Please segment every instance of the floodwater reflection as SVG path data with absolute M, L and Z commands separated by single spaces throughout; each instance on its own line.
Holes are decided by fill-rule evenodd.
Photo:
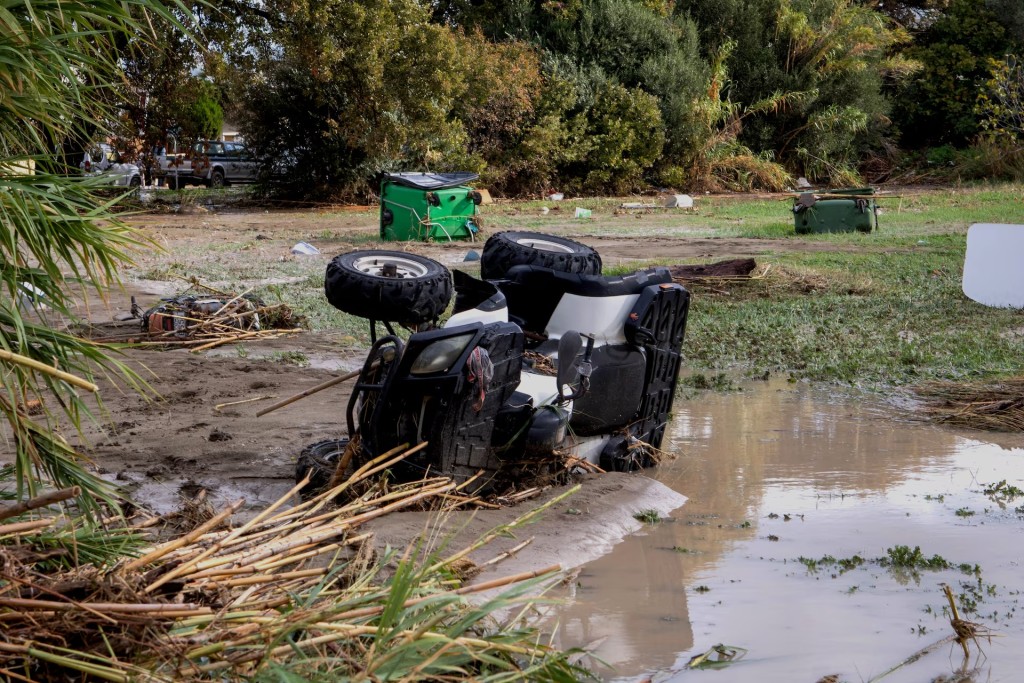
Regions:
M 1015 612 L 1024 581 L 1019 569 L 1024 499 L 984 493 L 1000 480 L 1024 489 L 1024 437 L 1001 435 L 996 444 L 981 432 L 967 434 L 908 420 L 879 399 L 774 381 L 752 384 L 742 392 L 705 394 L 697 400 L 677 400 L 670 441 L 663 445 L 678 456 L 652 474 L 690 499 L 670 518 L 624 540 L 613 552 L 583 568 L 565 604 L 556 609 L 559 645 L 589 647 L 608 667 L 588 661 L 609 679 L 670 681 L 713 676 L 716 683 L 728 681 L 816 681 L 832 673 L 849 682 L 870 680 L 924 647 L 952 634 L 940 585 L 947 582 L 962 599 L 963 617 L 994 629 L 1002 637 L 983 643 L 980 681 L 1016 681 L 1024 668 L 1023 627 Z M 929 680 L 958 670 L 962 653 L 948 645 L 884 678 L 885 683 Z M 955 569 L 896 572 L 877 562 L 899 546 L 916 547 L 928 558 L 938 555 L 955 565 L 980 566 L 980 575 Z M 716 672 L 683 670 L 690 658 L 719 643 L 747 649 L 744 659 Z M 845 559 L 859 556 L 867 562 L 849 571 L 820 562 L 814 572 L 800 560 Z

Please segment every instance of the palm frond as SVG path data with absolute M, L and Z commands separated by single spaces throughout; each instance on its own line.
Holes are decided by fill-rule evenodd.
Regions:
M 98 198 L 93 182 L 72 175 L 62 150 L 82 147 L 89 138 L 106 136 L 116 116 L 117 94 L 123 83 L 119 60 L 125 50 L 140 49 L 153 34 L 151 17 L 182 28 L 188 9 L 178 0 L 2 0 L 0 8 L 0 224 L 0 348 L 86 379 L 98 372 L 116 376 L 133 389 L 145 388 L 142 380 L 106 348 L 82 341 L 53 327 L 54 319 L 74 318 L 75 293 L 91 291 L 103 297 L 108 287 L 118 283 L 118 270 L 139 250 L 153 246 L 120 220 L 115 198 Z M 0 408 L 11 429 L 18 497 L 34 493 L 41 479 L 62 486 L 81 485 L 83 509 L 95 513 L 98 499 L 114 502 L 112 487 L 84 469 L 81 458 L 59 433 L 62 419 L 78 431 L 89 410 L 74 387 L 63 380 L 2 360 L 4 372 L 0 378 Z M 25 406 L 38 400 L 46 408 L 42 418 L 30 418 Z

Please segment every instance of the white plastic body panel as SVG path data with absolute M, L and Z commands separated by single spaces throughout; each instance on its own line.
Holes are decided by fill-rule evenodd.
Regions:
M 485 324 L 500 322 L 508 322 L 508 310 L 506 306 L 494 311 L 484 311 L 475 308 L 452 315 L 445 323 L 443 327 L 448 328 L 478 322 Z
M 638 294 L 604 297 L 587 297 L 571 294 L 564 294 L 559 302 L 548 323 L 545 331 L 549 339 L 559 339 L 565 331 L 574 330 L 585 336 L 594 336 L 596 346 L 625 342 L 624 325 L 630 312 L 639 298 Z
M 558 395 L 556 377 L 523 371 L 521 375 L 517 391 L 527 394 L 533 398 L 533 406 L 537 407 L 554 403 Z M 565 407 L 570 416 L 572 412 L 572 402 L 568 401 Z M 563 394 L 568 394 L 572 392 L 572 387 L 566 386 L 563 389 Z
M 975 224 L 969 227 L 962 285 L 963 293 L 972 300 L 988 306 L 997 307 L 1024 308 L 1024 237 L 1024 225 L 1006 224 Z

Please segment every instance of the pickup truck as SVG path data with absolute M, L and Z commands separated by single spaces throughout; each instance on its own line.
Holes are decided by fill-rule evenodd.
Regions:
M 211 140 L 197 141 L 187 153 L 168 153 L 162 150 L 156 154 L 156 161 L 159 166 L 158 174 L 163 177 L 168 185 L 175 189 L 192 184 L 200 184 L 215 188 L 223 187 L 233 183 L 252 183 L 256 176 L 256 162 L 250 157 L 243 143 Z

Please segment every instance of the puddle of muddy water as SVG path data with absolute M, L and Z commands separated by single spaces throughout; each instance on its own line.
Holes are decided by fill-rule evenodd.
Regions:
M 626 539 L 605 557 L 584 566 L 565 603 L 554 608 L 557 642 L 563 646 L 589 646 L 607 666 L 588 661 L 607 679 L 625 681 L 713 681 L 814 682 L 835 673 L 840 681 L 870 681 L 918 651 L 952 633 L 940 583 L 948 583 L 964 600 L 962 617 L 991 627 L 1000 637 L 980 643 L 984 651 L 976 681 L 1018 681 L 1024 668 L 1024 616 L 1016 614 L 1024 581 L 1019 565 L 1024 557 L 1024 498 L 998 500 L 983 489 L 1002 480 L 1024 489 L 1024 438 L 961 433 L 902 419 L 877 399 L 829 394 L 807 386 L 773 382 L 747 386 L 745 391 L 677 401 L 669 448 L 679 456 L 654 475 L 690 500 L 670 518 Z M 888 683 L 929 681 L 958 672 L 963 654 L 958 646 L 948 644 L 880 679 Z M 957 569 L 896 571 L 874 561 L 898 546 L 919 547 L 923 555 L 982 568 L 978 575 Z M 721 670 L 683 670 L 690 658 L 720 643 L 747 649 L 746 657 Z M 831 564 L 811 571 L 798 558 L 820 560 L 828 555 L 840 561 L 858 556 L 867 562 L 846 572 Z

